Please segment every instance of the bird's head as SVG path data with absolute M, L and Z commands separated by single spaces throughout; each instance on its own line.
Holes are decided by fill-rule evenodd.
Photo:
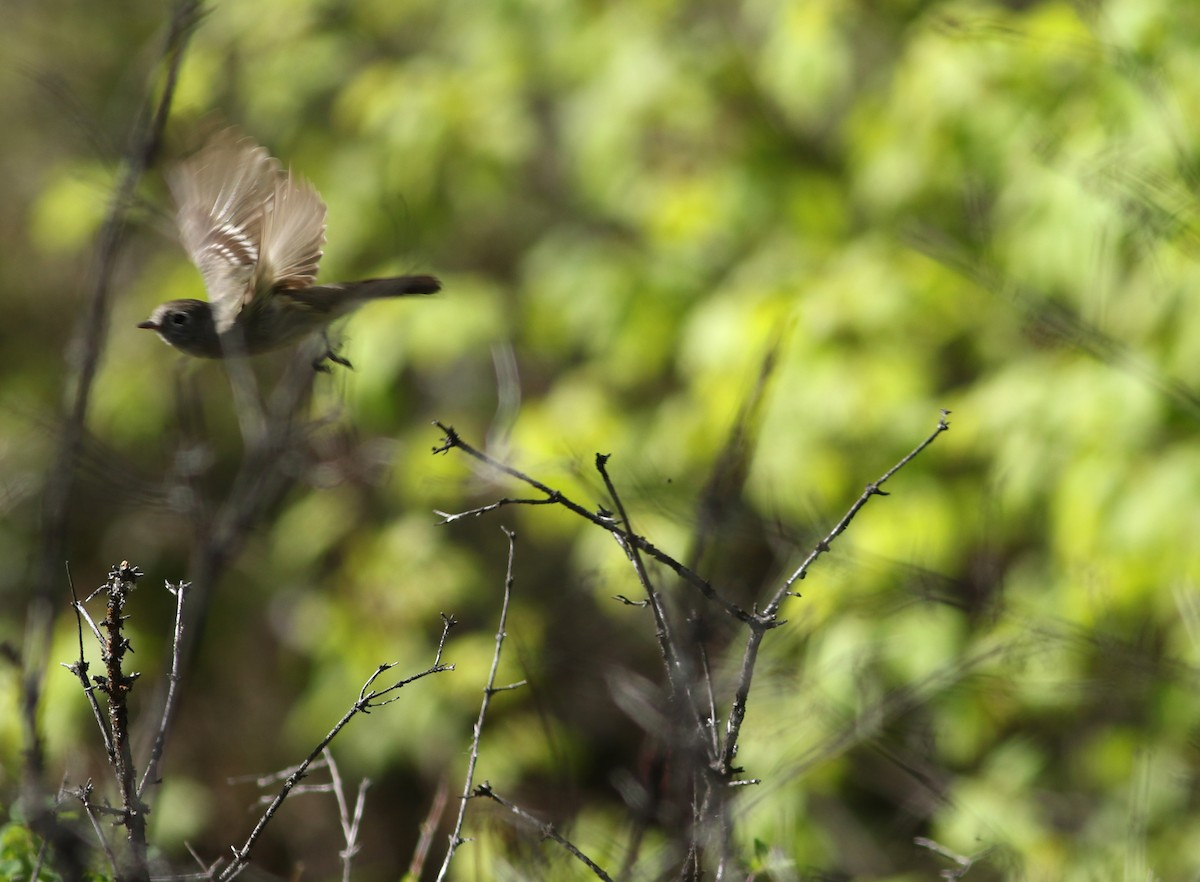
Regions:
M 189 355 L 207 358 L 221 358 L 223 353 L 221 342 L 217 333 L 210 304 L 200 300 L 185 299 L 163 303 L 155 309 L 149 319 L 138 324 L 138 328 L 154 330 L 169 345 Z

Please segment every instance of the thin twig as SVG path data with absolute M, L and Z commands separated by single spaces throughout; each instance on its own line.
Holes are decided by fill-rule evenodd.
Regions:
M 440 780 L 428 813 L 421 825 L 418 842 L 415 848 L 406 878 L 413 879 L 420 879 L 436 831 L 449 800 L 449 784 L 447 779 L 444 775 Z
M 882 485 L 935 441 L 938 436 L 949 429 L 948 415 L 950 410 L 942 410 L 940 420 L 932 433 L 882 476 L 867 486 L 862 494 L 830 532 L 820 540 L 802 563 L 784 583 L 763 611 L 763 616 L 773 616 L 789 593 L 795 582 L 804 578 L 809 568 L 820 555 L 829 551 L 832 543 L 849 525 L 858 513 L 873 496 L 885 496 L 890 495 L 882 490 Z
M 558 504 L 559 498 L 540 498 L 536 499 L 514 498 L 505 497 L 490 504 L 473 509 L 458 513 L 449 513 L 438 510 L 433 510 L 442 520 L 439 525 L 447 525 L 466 518 L 475 518 L 510 505 L 541 505 Z
M 453 449 L 460 449 L 469 456 L 542 492 L 546 498 L 538 500 L 505 499 L 492 505 L 455 515 L 440 514 L 445 524 L 462 517 L 475 516 L 508 504 L 558 504 L 610 533 L 618 528 L 611 516 L 591 512 L 565 495 L 515 468 L 492 458 L 464 441 L 453 428 L 438 421 L 433 422 L 445 435 L 442 444 L 432 450 L 436 454 Z M 661 551 L 640 535 L 623 532 L 623 539 L 662 564 L 732 616 L 744 622 L 750 622 L 754 616 L 721 596 L 709 582 L 673 557 Z
M 185 842 L 185 846 L 195 862 L 200 868 L 200 872 L 196 874 L 190 874 L 180 878 L 195 879 L 204 879 L 210 882 L 215 882 L 215 874 L 220 862 L 219 860 L 210 864 L 206 864 L 190 843 Z
M 181 651 L 185 666 L 202 636 L 209 603 L 222 573 L 240 551 L 259 519 L 280 499 L 292 484 L 297 468 L 295 454 L 299 449 L 308 424 L 298 421 L 297 416 L 312 390 L 313 374 L 310 358 L 298 350 L 274 391 L 273 399 L 263 417 L 266 429 L 245 436 L 245 454 L 227 495 L 211 515 L 204 504 L 196 504 L 193 512 L 198 535 L 191 570 L 194 597 L 189 604 L 188 620 Z M 233 367 L 229 380 L 236 386 L 246 366 Z
M 950 882 L 962 879 L 979 861 L 986 857 L 993 849 L 987 849 L 976 855 L 966 856 L 959 854 L 931 839 L 924 837 L 914 837 L 914 844 L 930 851 L 958 865 L 956 869 L 948 869 L 940 871 L 939 875 Z
M 141 799 L 150 784 L 157 783 L 157 774 L 165 746 L 167 734 L 177 701 L 177 690 L 181 677 L 181 663 L 184 627 L 183 616 L 185 597 L 192 584 L 187 582 L 181 582 L 176 585 L 166 584 L 167 590 L 176 596 L 176 613 L 172 644 L 172 660 L 167 693 L 151 753 L 138 788 L 138 795 Z
M 720 753 L 720 738 L 717 727 L 717 721 L 716 700 L 707 649 L 702 642 L 698 642 L 698 652 L 701 666 L 702 680 L 705 686 L 707 709 L 707 713 L 703 722 L 703 728 L 709 739 L 709 748 L 714 758 Z
M 228 882 L 241 873 L 250 862 L 251 851 L 281 805 L 333 740 L 355 716 L 390 703 L 399 696 L 381 700 L 384 695 L 399 690 L 413 682 L 433 674 L 453 669 L 453 665 L 442 664 L 440 660 L 448 632 L 455 623 L 452 618 L 443 615 L 443 629 L 434 664 L 423 671 L 400 680 L 380 690 L 373 690 L 372 686 L 379 676 L 399 663 L 388 663 L 380 665 L 364 684 L 356 701 L 320 742 L 287 778 L 282 788 L 267 808 L 242 846 L 232 848 L 233 860 L 217 877 L 220 882 Z
M 636 546 L 625 541 L 624 536 L 635 535 L 626 508 L 607 470 L 608 456 L 597 454 L 596 465 L 619 517 L 623 531 L 613 533 L 633 565 L 655 619 L 656 631 L 670 689 L 669 701 L 672 711 L 683 711 L 684 718 L 677 712 L 669 714 L 667 735 L 677 762 L 691 766 L 692 774 L 680 779 L 688 781 L 690 801 L 695 805 L 700 801 L 709 803 L 713 795 L 707 784 L 706 773 L 718 759 L 706 735 L 706 719 L 710 716 L 702 710 L 695 691 L 698 687 L 691 658 L 683 652 L 676 635 L 671 627 L 661 595 L 653 586 L 641 555 Z M 691 850 L 695 848 L 701 825 L 694 822 L 690 825 Z
M 514 579 L 513 568 L 515 553 L 515 534 L 506 528 L 502 528 L 509 542 L 509 550 L 500 617 L 495 639 L 495 648 L 487 682 L 484 689 L 479 712 L 473 731 L 467 773 L 454 828 L 449 838 L 449 846 L 442 865 L 436 878 L 440 882 L 445 879 L 457 847 L 464 842 L 461 836 L 467 803 L 472 791 L 482 731 L 491 699 L 497 690 L 495 684 L 503 645 L 506 634 L 506 622 Z
M 346 882 L 350 880 L 352 860 L 361 847 L 358 841 L 358 835 L 365 804 L 366 792 L 370 785 L 370 780 L 365 778 L 360 781 L 353 812 L 349 808 L 345 795 L 344 785 L 331 750 L 327 747 L 323 752 L 324 759 L 329 770 L 331 779 L 328 789 L 334 793 L 339 812 L 339 818 L 345 846 L 339 853 L 343 867 L 342 880 Z M 295 792 L 299 792 L 301 788 L 296 788 Z
M 552 824 L 542 822 L 530 813 L 495 793 L 490 784 L 486 781 L 474 789 L 472 796 L 489 798 L 506 808 L 523 821 L 537 829 L 540 835 L 558 843 L 577 859 L 584 864 L 600 879 L 612 882 L 611 877 L 598 865 L 568 839 L 558 832 Z
M 734 691 L 734 698 L 727 723 L 725 742 L 717 772 L 727 778 L 741 771 L 735 765 L 740 730 L 744 720 L 758 654 L 763 639 L 769 628 L 777 624 L 776 613 L 784 598 L 789 595 L 791 586 L 805 575 L 810 565 L 823 553 L 829 550 L 831 544 L 845 529 L 872 496 L 887 495 L 880 487 L 931 444 L 950 427 L 947 418 L 949 411 L 943 410 L 935 430 L 880 478 L 868 486 L 830 533 L 820 540 L 805 560 L 777 592 L 760 615 L 755 618 L 748 636 Z
M 39 882 L 41 875 L 41 871 L 49 846 L 49 842 L 45 839 L 40 840 L 34 863 L 31 869 L 29 877 L 32 882 Z
M 98 815 L 104 813 L 92 804 L 91 797 L 93 790 L 92 782 L 90 779 L 74 793 L 81 804 L 105 855 L 108 864 L 114 876 L 119 878 L 119 872 L 118 859 L 111 846 L 105 833 L 104 826 L 100 823 Z M 37 880 L 36 874 L 30 878 Z
M 623 502 L 607 470 L 608 454 L 597 454 L 595 460 L 596 469 L 600 474 L 618 515 L 621 529 L 611 531 L 633 566 L 639 582 L 642 586 L 654 618 L 657 639 L 672 693 L 681 697 L 686 693 L 686 699 L 691 700 L 689 685 L 690 678 L 684 676 L 679 657 L 675 650 L 676 644 L 660 594 L 652 584 L 640 551 L 636 545 L 625 540 L 626 536 L 633 535 L 632 525 Z
M 114 761 L 115 755 L 111 733 L 102 710 L 96 697 L 95 688 L 88 678 L 89 665 L 86 660 L 82 636 L 82 622 L 86 619 L 97 641 L 103 644 L 103 639 L 98 629 L 77 597 L 74 584 L 68 568 L 68 581 L 72 594 L 72 607 L 75 612 L 77 621 L 77 633 L 79 656 L 76 662 L 70 664 L 62 663 L 64 667 L 78 678 L 102 736 L 106 753 L 110 763 Z

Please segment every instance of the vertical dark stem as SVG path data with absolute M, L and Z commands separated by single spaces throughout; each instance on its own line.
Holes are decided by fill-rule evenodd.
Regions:
M 130 857 L 118 871 L 120 882 L 149 882 L 145 817 L 148 807 L 138 798 L 137 775 L 132 754 L 128 699 L 138 675 L 125 672 L 125 657 L 132 647 L 123 633 L 125 605 L 141 573 L 127 562 L 123 562 L 109 573 L 106 614 L 100 625 L 106 636 L 102 654 L 107 674 L 98 683 L 98 688 L 108 696 L 109 727 L 112 734 L 114 770 L 121 795 L 122 817 L 130 846 Z

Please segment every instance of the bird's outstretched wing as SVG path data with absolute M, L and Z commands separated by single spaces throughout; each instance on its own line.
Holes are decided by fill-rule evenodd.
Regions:
M 313 283 L 324 237 L 325 206 L 310 185 L 283 170 L 264 148 L 232 129 L 226 129 L 212 138 L 204 148 L 180 164 L 167 178 L 178 208 L 177 219 L 183 245 L 204 279 L 218 333 L 227 332 L 253 298 L 269 296 L 276 287 L 300 288 Z
M 309 183 L 290 172 L 277 175 L 263 218 L 260 261 L 256 277 L 256 291 L 266 296 L 278 290 L 295 290 L 311 286 L 315 280 L 325 238 L 326 206 Z

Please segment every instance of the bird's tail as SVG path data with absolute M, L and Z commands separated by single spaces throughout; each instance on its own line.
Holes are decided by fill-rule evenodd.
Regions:
M 346 283 L 342 285 L 348 295 L 354 299 L 373 299 L 405 296 L 434 294 L 441 289 L 441 283 L 437 278 L 429 275 L 410 275 L 390 278 L 371 279 Z

